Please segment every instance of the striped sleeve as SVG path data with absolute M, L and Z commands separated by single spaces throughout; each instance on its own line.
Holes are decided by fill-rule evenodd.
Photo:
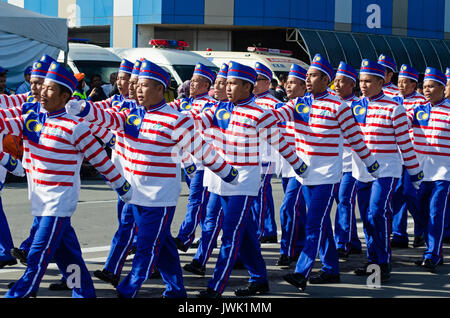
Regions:
M 4 108 L 0 108 L 0 117 L 3 118 L 10 118 L 19 117 L 22 113 L 22 107 L 20 106 L 15 106 L 17 107 Z
M 22 136 L 24 121 L 23 115 L 19 117 L 9 118 L 4 119 L 0 119 L 0 133 L 3 134 L 10 134 L 16 136 Z
M 0 106 L 8 108 L 11 107 L 17 107 L 19 106 L 26 101 L 28 94 L 24 93 L 26 94 L 11 95 L 1 94 L 0 97 Z
M 114 136 L 114 135 L 111 131 L 107 129 L 91 123 L 87 123 L 90 130 L 92 134 L 100 139 L 104 144 L 108 144 Z M 79 119 L 82 121 L 82 118 Z
M 124 184 L 125 180 L 120 173 L 109 159 L 105 151 L 91 133 L 88 126 L 84 123 L 78 123 L 75 127 L 72 136 L 74 145 L 97 170 L 109 181 L 114 189 L 118 188 Z
M 232 167 L 226 163 L 224 159 L 215 151 L 211 145 L 203 140 L 199 132 L 194 129 L 194 121 L 190 118 L 183 115 L 177 122 L 173 130 L 172 138 L 182 150 L 191 154 L 197 159 L 202 162 L 203 165 L 222 178 L 226 177 L 232 169 Z
M 375 163 L 375 159 L 367 146 L 364 141 L 363 134 L 360 127 L 356 122 L 352 114 L 351 108 L 349 107 L 347 103 L 341 103 L 338 107 L 338 111 L 336 116 L 339 123 L 339 125 L 344 137 L 348 142 L 356 153 L 364 163 L 368 167 Z
M 287 144 L 286 140 L 280 132 L 276 125 L 277 119 L 274 115 L 270 110 L 266 110 L 259 121 L 258 125 L 258 129 L 259 137 L 266 141 L 282 155 L 291 166 L 295 169 L 299 168 L 303 163 L 301 159 L 297 155 L 292 147 Z
M 79 116 L 95 125 L 99 126 L 106 129 L 117 131 L 123 131 L 125 126 L 126 117 L 129 112 L 129 110 L 122 112 L 111 112 L 95 107 L 92 102 L 87 102 L 85 108 Z
M 94 102 L 90 102 L 96 107 L 102 109 L 107 109 L 111 107 L 112 99 L 112 97 L 110 97 L 107 99 L 102 101 Z
M 217 104 L 211 107 L 211 108 L 196 114 L 193 113 L 187 114 L 190 117 L 192 115 L 194 119 L 195 123 L 195 128 L 198 130 L 205 130 L 212 127 L 216 109 L 217 108 Z
M 283 122 L 294 121 L 294 101 L 292 100 L 277 109 L 272 109 L 270 110 L 276 118 L 277 118 L 278 122 Z
M 398 106 L 393 109 L 392 115 L 392 123 L 393 125 L 395 138 L 401 154 L 404 161 L 404 165 L 408 171 L 409 175 L 415 175 L 419 173 L 421 169 L 412 144 L 410 138 L 409 131 L 408 118 L 405 110 L 403 106 Z

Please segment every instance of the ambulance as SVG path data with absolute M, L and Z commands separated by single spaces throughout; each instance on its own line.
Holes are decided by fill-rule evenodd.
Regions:
M 113 53 L 132 62 L 144 58 L 158 65 L 167 71 L 171 76 L 171 87 L 176 88 L 185 81 L 191 79 L 195 66 L 199 62 L 211 68 L 216 73 L 218 72 L 219 68 L 213 63 L 200 55 L 190 51 L 183 50 L 183 48 L 188 46 L 187 42 L 176 40 L 153 39 L 148 43 L 153 47 L 143 48 L 107 48 Z
M 279 76 L 282 74 L 287 77 L 292 64 L 297 64 L 307 69 L 309 65 L 298 59 L 291 57 L 293 51 L 275 49 L 256 47 L 248 47 L 247 52 L 214 51 L 213 50 L 199 51 L 193 51 L 196 53 L 206 58 L 219 67 L 224 63 L 230 62 L 230 60 L 249 66 L 254 67 L 255 63 L 259 62 L 271 69 L 274 78 L 280 82 Z

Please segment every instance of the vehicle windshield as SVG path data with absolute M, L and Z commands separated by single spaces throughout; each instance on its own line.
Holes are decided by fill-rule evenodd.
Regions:
M 176 71 L 182 81 L 183 82 L 191 79 L 194 71 L 195 65 L 173 65 L 174 70 Z M 216 73 L 219 71 L 219 68 L 217 67 L 208 67 Z
M 109 84 L 110 74 L 118 71 L 120 66 L 120 62 L 110 61 L 74 61 L 75 66 L 76 66 L 80 73 L 85 73 L 85 82 L 89 85 L 91 80 L 91 76 L 98 73 L 101 77 L 103 82 Z

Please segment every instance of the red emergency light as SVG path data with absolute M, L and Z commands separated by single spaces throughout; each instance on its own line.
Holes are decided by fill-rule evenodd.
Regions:
M 149 43 L 151 45 L 155 47 L 174 48 L 182 50 L 186 47 L 189 47 L 189 45 L 186 41 L 178 40 L 157 39 L 152 39 Z
M 289 50 L 284 50 L 268 48 L 256 47 L 248 47 L 247 50 L 249 52 L 263 53 L 280 55 L 289 56 L 293 55 L 293 52 Z

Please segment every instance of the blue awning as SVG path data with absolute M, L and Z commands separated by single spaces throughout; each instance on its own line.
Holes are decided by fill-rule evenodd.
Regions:
M 383 53 L 393 58 L 396 61 L 398 69 L 402 64 L 407 64 L 416 68 L 420 73 L 424 72 L 427 66 L 433 67 L 445 71 L 446 67 L 450 67 L 450 41 L 446 40 L 414 38 L 410 37 L 391 36 L 375 34 L 365 34 L 345 32 L 299 29 L 301 36 L 311 59 L 317 52 L 326 57 L 334 67 L 338 66 L 340 61 L 344 61 L 359 70 L 362 59 L 366 58 L 372 60 L 376 61 L 379 55 Z

